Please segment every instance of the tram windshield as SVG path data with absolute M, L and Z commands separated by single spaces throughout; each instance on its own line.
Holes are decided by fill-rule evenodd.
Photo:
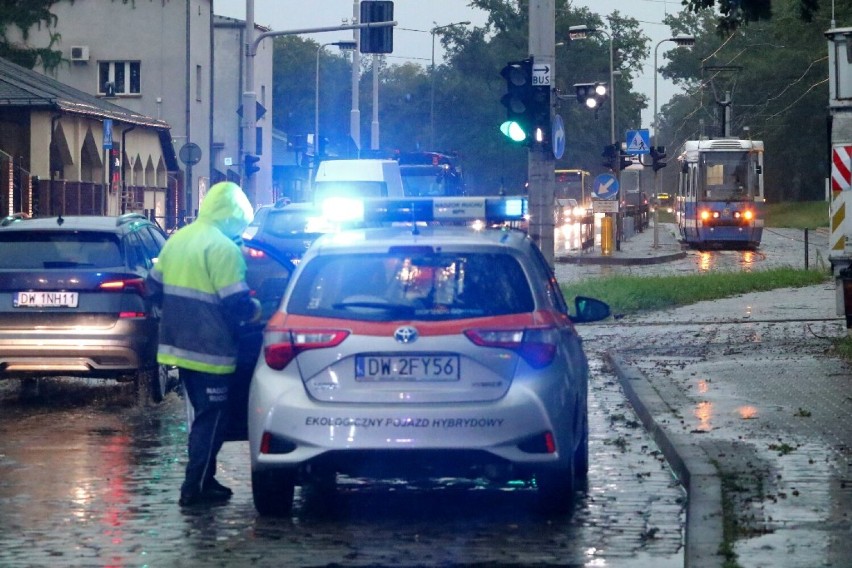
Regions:
M 704 175 L 701 195 L 704 200 L 729 200 L 733 201 L 752 200 L 758 193 L 758 184 L 755 164 L 751 163 L 750 152 L 709 152 L 702 154 Z

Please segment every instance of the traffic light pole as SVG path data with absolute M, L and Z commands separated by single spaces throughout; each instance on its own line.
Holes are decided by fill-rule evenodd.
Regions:
M 264 38 L 279 36 L 342 31 L 343 30 L 358 30 L 364 28 L 384 27 L 397 25 L 397 21 L 376 22 L 328 27 L 278 31 L 267 31 L 254 38 L 254 0 L 246 0 L 246 34 L 244 83 L 242 96 L 243 110 L 243 119 L 241 123 L 242 139 L 241 163 L 245 169 L 246 156 L 254 155 L 256 151 L 256 110 L 257 96 L 254 90 L 254 60 L 260 43 Z M 255 177 L 243 175 L 242 187 L 252 204 L 257 205 L 256 196 Z
M 548 139 L 541 143 L 532 143 L 528 155 L 528 169 L 530 217 L 529 234 L 541 250 L 550 266 L 554 266 L 555 249 L 554 236 L 554 155 Z M 536 68 L 546 65 L 549 69 L 546 86 L 549 87 L 555 83 L 555 0 L 531 0 L 529 4 L 529 50 Z M 548 124 L 547 132 L 549 137 L 550 124 Z M 547 116 L 552 119 L 552 110 Z

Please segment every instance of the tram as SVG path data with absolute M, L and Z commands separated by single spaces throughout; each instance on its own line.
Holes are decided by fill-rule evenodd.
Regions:
M 761 243 L 765 214 L 763 163 L 764 146 L 762 141 L 727 138 L 686 141 L 678 157 L 680 169 L 675 207 L 678 229 L 683 242 L 693 248 L 757 248 Z

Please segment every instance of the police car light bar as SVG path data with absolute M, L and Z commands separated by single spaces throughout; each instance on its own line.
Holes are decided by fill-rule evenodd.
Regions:
M 528 210 L 528 203 L 525 197 L 440 197 L 436 198 L 408 198 L 364 199 L 364 221 L 370 223 L 407 222 L 461 222 L 484 221 L 489 224 L 526 220 Z

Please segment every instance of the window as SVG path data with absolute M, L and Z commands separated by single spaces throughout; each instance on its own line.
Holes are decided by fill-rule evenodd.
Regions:
M 99 65 L 98 88 L 98 94 L 110 96 L 115 95 L 136 95 L 141 94 L 141 62 L 137 61 L 100 61 Z
M 320 256 L 310 262 L 295 285 L 287 310 L 289 314 L 368 321 L 392 321 L 400 319 L 411 319 L 439 321 L 534 312 L 535 304 L 526 275 L 517 260 L 510 255 L 499 253 L 420 252 L 414 247 L 391 247 L 385 254 L 358 253 Z
M 196 69 L 196 101 L 199 102 L 202 100 L 202 66 L 197 64 Z

